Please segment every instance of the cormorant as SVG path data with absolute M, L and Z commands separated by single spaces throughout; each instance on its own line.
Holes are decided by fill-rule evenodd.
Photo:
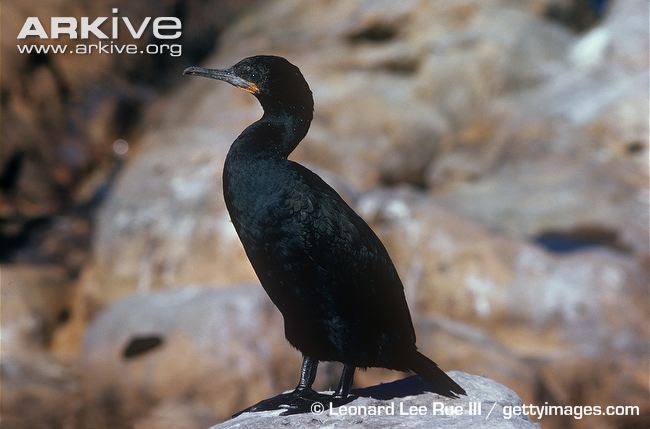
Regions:
M 225 81 L 256 96 L 264 110 L 262 118 L 247 127 L 232 144 L 225 161 L 223 173 L 223 190 L 227 209 L 249 259 L 263 287 L 284 318 L 285 335 L 288 341 L 303 354 L 300 381 L 294 391 L 265 400 L 243 411 L 255 411 L 286 408 L 285 414 L 307 411 L 314 401 L 341 403 L 348 397 L 356 368 L 378 367 L 415 372 L 431 384 L 430 390 L 449 397 L 466 393 L 432 361 L 417 351 L 415 334 L 400 278 L 383 244 L 370 228 L 337 193 L 314 172 L 287 158 L 306 134 L 313 118 L 313 99 L 309 86 L 298 68 L 280 56 L 253 56 L 242 60 L 226 70 L 188 67 L 183 74 L 201 76 Z M 311 389 L 319 361 L 337 361 L 344 364 L 341 379 L 333 396 L 327 398 Z

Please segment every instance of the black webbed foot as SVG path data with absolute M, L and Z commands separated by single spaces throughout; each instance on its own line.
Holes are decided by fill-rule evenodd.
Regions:
M 280 394 L 274 397 L 263 400 L 254 405 L 239 412 L 233 415 L 233 418 L 245 412 L 257 412 L 282 409 L 288 410 L 280 415 L 298 414 L 311 411 L 311 407 L 313 403 L 318 402 L 325 404 L 329 404 L 330 395 L 321 394 L 309 388 L 296 388 L 293 392 Z
M 311 412 L 319 414 L 328 410 L 345 404 L 357 398 L 349 394 L 353 379 L 355 367 L 350 365 L 345 365 L 339 385 L 333 395 L 318 393 L 311 388 L 315 378 L 318 361 L 308 356 L 305 356 L 302 363 L 300 381 L 297 387 L 291 392 L 281 394 L 271 398 L 266 399 L 233 415 L 233 418 L 245 412 L 256 412 L 285 409 L 281 416 Z
M 286 393 L 280 394 L 274 397 L 263 400 L 251 406 L 236 413 L 232 417 L 234 418 L 245 412 L 256 412 L 273 410 L 280 409 L 281 405 L 289 403 L 292 393 Z
M 321 413 L 327 410 L 346 404 L 357 398 L 353 395 L 348 395 L 345 397 L 334 395 L 322 394 L 308 388 L 297 389 L 289 393 L 284 393 L 271 398 L 266 399 L 233 415 L 233 418 L 245 412 L 257 412 L 284 409 L 285 411 L 279 415 L 283 416 L 313 412 Z
M 335 408 L 348 403 L 357 398 L 355 395 L 348 395 L 344 397 L 336 394 L 329 395 L 311 391 L 314 393 L 307 396 L 296 397 L 289 405 L 288 407 L 282 407 L 288 410 L 280 415 L 283 416 L 313 412 L 320 414 L 327 411 L 331 408 Z
M 357 399 L 357 396 L 350 394 L 345 397 L 339 396 L 333 394 L 331 395 L 322 395 L 327 397 L 317 401 L 323 405 L 322 411 L 329 414 L 329 410 L 339 407 Z M 283 415 L 296 414 L 307 411 L 298 411 L 294 412 L 291 408 L 290 410 L 282 414 Z M 318 410 L 313 409 L 311 403 L 309 411 L 316 412 L 319 414 Z
M 283 416 L 306 413 L 316 411 L 321 412 L 329 407 L 329 404 L 332 400 L 332 396 L 327 394 L 322 394 L 310 389 L 305 389 L 306 391 L 296 396 L 287 404 L 280 407 L 287 410 L 281 414 Z

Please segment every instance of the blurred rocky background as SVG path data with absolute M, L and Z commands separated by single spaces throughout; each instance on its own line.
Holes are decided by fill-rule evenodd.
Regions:
M 301 68 L 315 95 L 315 117 L 310 132 L 292 158 L 310 166 L 342 193 L 383 239 L 400 272 L 416 325 L 419 347 L 443 366 L 489 377 L 515 390 L 526 403 L 572 405 L 638 405 L 641 415 L 590 418 L 546 417 L 544 428 L 638 428 L 650 426 L 649 381 L 648 56 L 648 4 L 645 0 L 267 1 L 148 0 L 136 2 L 26 1 L 2 1 L 2 137 L 0 149 L 1 428 L 205 428 L 260 399 L 295 385 L 300 356 L 284 341 L 280 316 L 261 290 L 226 213 L 219 181 L 229 143 L 262 112 L 253 98 L 224 84 L 180 76 L 185 65 L 227 66 L 246 56 L 263 53 L 285 56 Z M 113 6 L 135 21 L 145 16 L 178 16 L 183 21 L 183 57 L 107 55 L 80 56 L 18 55 L 14 39 L 27 16 L 107 16 Z M 358 387 L 400 378 L 402 374 L 372 369 L 357 376 Z M 316 380 L 322 389 L 334 385 L 339 366 L 325 365 Z

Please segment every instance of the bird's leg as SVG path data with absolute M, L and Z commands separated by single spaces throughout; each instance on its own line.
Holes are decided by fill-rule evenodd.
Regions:
M 350 365 L 345 364 L 343 369 L 339 383 L 332 397 L 334 399 L 343 399 L 347 398 L 350 392 L 354 377 L 355 367 Z
M 319 361 L 315 359 L 308 356 L 304 356 L 302 366 L 301 364 L 300 378 L 299 382 L 294 391 L 300 391 L 309 389 L 310 391 L 316 376 Z
M 354 379 L 355 366 L 344 364 L 344 366 L 338 386 L 334 392 L 330 397 L 328 404 L 330 408 L 338 407 L 348 403 L 356 399 L 356 395 L 350 394 L 351 387 Z
M 352 401 L 355 397 L 349 394 L 353 382 L 355 366 L 345 364 L 342 373 L 337 389 L 332 395 L 325 395 L 314 391 L 310 387 L 314 380 L 316 373 L 316 366 L 313 366 L 313 372 L 311 372 L 312 367 L 303 365 L 301 376 L 301 381 L 294 392 L 304 389 L 304 393 L 294 397 L 289 406 L 280 406 L 288 409 L 281 415 L 286 415 L 302 413 L 318 410 L 321 412 L 332 407 L 337 407 Z M 313 406 L 317 403 L 316 408 Z
M 287 410 L 281 415 L 296 414 L 311 411 L 311 405 L 316 402 L 327 403 L 329 396 L 314 391 L 311 387 L 315 379 L 318 365 L 318 360 L 308 356 L 304 356 L 301 368 L 299 383 L 293 391 L 288 393 L 284 393 L 262 401 L 252 406 L 233 415 L 235 417 L 244 412 L 253 412 L 283 409 Z
M 328 406 L 331 401 L 330 395 L 322 394 L 315 391 L 311 388 L 316 376 L 318 361 L 305 355 L 303 362 L 299 384 L 290 395 L 290 401 L 286 404 L 280 405 L 280 408 L 286 408 L 285 412 L 281 414 L 283 416 L 304 413 L 319 410 L 321 412 Z M 318 406 L 314 407 L 318 402 Z

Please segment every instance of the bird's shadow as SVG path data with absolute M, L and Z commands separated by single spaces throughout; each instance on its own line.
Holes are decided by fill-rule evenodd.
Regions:
M 356 397 L 362 397 L 371 398 L 379 400 L 388 400 L 396 398 L 401 398 L 430 392 L 440 394 L 444 396 L 451 397 L 446 389 L 442 389 L 429 383 L 416 374 L 402 379 L 387 383 L 383 383 L 365 388 L 353 389 L 351 393 Z
M 329 394 L 319 394 L 324 397 L 318 400 L 321 406 L 329 402 L 329 406 L 333 408 L 339 407 L 360 398 L 370 398 L 380 400 L 387 400 L 417 395 L 428 392 L 441 394 L 448 397 L 457 398 L 457 396 L 450 396 L 448 390 L 436 387 L 423 379 L 419 376 L 415 375 L 388 383 L 384 383 L 364 388 L 357 389 L 353 389 L 346 398 L 330 398 Z M 280 416 L 286 416 L 313 412 L 313 406 L 307 406 L 305 402 L 299 406 L 287 408 Z M 241 411 L 233 415 L 234 418 L 243 413 L 249 412 L 251 408 Z M 266 411 L 274 408 L 263 408 L 256 411 Z
M 332 399 L 328 405 L 334 409 L 360 398 L 370 398 L 380 400 L 387 400 L 417 395 L 427 392 L 438 393 L 450 397 L 447 389 L 440 389 L 424 380 L 419 375 L 415 375 L 387 383 L 383 383 L 365 388 L 353 389 L 346 398 L 342 398 Z M 285 416 L 310 412 L 312 410 L 305 407 L 296 407 L 298 408 L 288 410 L 279 415 Z

